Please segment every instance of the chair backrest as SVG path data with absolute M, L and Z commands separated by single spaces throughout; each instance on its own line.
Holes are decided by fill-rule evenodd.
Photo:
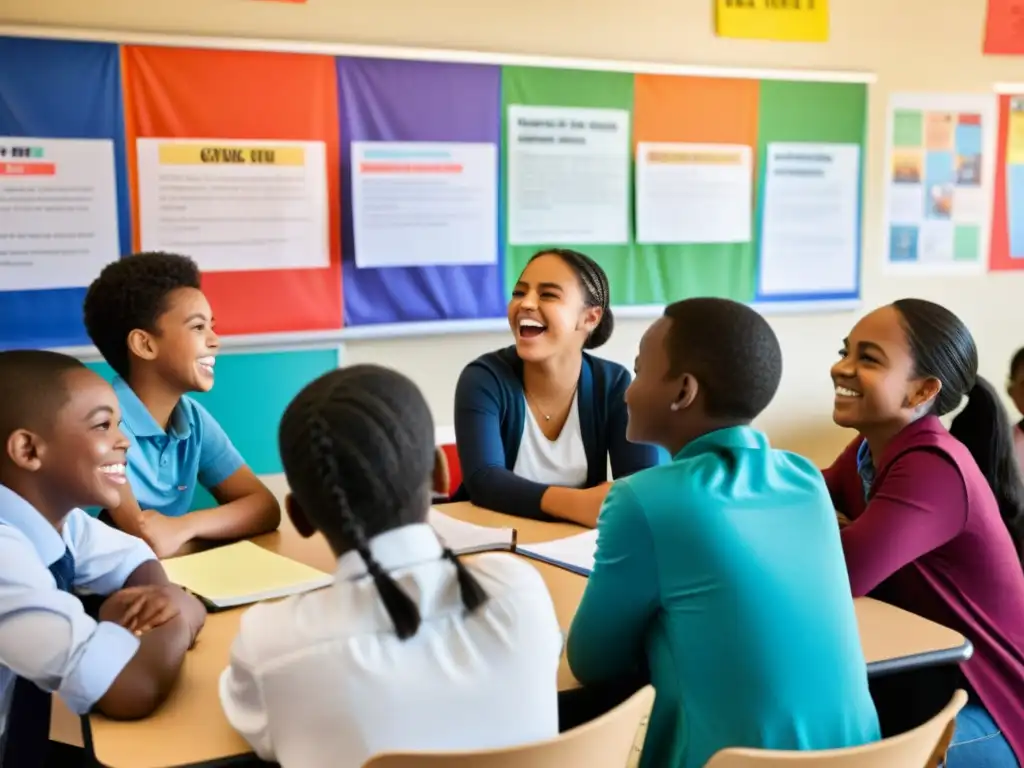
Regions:
M 953 736 L 956 716 L 967 702 L 967 694 L 962 690 L 957 690 L 949 704 L 933 718 L 915 729 L 881 741 L 855 748 L 819 751 L 775 751 L 732 748 L 723 750 L 714 755 L 704 768 L 877 768 L 882 765 L 903 768 L 934 768 L 942 762 Z
M 568 766 L 584 766 L 588 768 L 625 768 L 630 759 L 641 722 L 649 715 L 654 699 L 654 689 L 650 686 L 646 686 L 616 708 L 597 719 L 549 740 L 510 748 L 472 752 L 425 752 L 393 753 L 378 755 L 365 764 L 363 768 L 523 768 L 564 768 Z
M 435 439 L 437 447 L 443 452 L 447 461 L 449 482 L 446 496 L 452 497 L 461 484 L 462 478 L 461 467 L 457 450 L 454 427 L 437 426 L 435 430 Z

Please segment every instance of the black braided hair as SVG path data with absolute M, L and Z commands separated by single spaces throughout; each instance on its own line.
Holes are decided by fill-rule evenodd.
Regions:
M 421 619 L 416 604 L 373 557 L 369 541 L 380 533 L 410 524 L 423 523 L 430 503 L 435 452 L 432 416 L 421 392 L 411 380 L 394 371 L 375 365 L 360 365 L 328 372 L 305 387 L 286 408 L 279 430 L 279 442 L 284 470 L 294 497 L 311 524 L 324 535 L 337 555 L 353 549 L 360 554 L 401 640 L 416 635 Z M 488 595 L 450 549 L 443 554 L 456 568 L 464 606 L 472 612 L 485 602 Z
M 599 307 L 603 310 L 601 319 L 585 341 L 584 348 L 593 349 L 600 347 L 610 339 L 614 328 L 614 319 L 610 304 L 610 289 L 607 275 L 601 266 L 585 254 L 571 249 L 555 248 L 540 251 L 532 256 L 530 262 L 544 255 L 555 255 L 564 261 L 575 273 L 583 293 L 585 306 L 590 307 Z

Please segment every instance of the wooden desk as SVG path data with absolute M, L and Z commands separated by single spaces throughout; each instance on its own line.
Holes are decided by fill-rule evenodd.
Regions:
M 186 765 L 248 753 L 248 745 L 230 727 L 219 704 L 218 679 L 228 662 L 230 645 L 238 630 L 242 609 L 211 614 L 194 650 L 188 654 L 179 684 L 161 709 L 145 721 L 130 723 L 111 721 L 97 714 L 90 718 L 94 749 L 99 762 L 112 768 L 156 768 L 171 765 Z M 865 654 L 872 671 L 892 671 L 906 667 L 956 661 L 965 657 L 965 641 L 962 635 L 888 605 L 865 599 L 857 601 L 857 612 Z M 456 518 L 483 525 L 517 527 L 519 541 L 527 544 L 564 537 L 580 531 L 575 525 L 542 523 L 497 514 L 462 503 L 442 506 L 444 512 Z M 325 571 L 333 571 L 336 562 L 322 537 L 304 540 L 285 522 L 280 531 L 254 539 L 262 546 Z M 582 595 L 587 579 L 558 568 L 531 561 L 540 571 L 550 590 L 561 627 L 567 632 Z M 557 682 L 561 691 L 578 686 L 563 657 Z

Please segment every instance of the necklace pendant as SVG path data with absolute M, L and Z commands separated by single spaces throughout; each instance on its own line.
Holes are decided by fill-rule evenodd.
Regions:
M 547 415 L 544 416 L 546 421 L 550 421 L 551 417 Z

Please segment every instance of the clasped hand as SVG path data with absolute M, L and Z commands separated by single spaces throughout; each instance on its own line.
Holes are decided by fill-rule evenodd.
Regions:
M 118 624 L 139 637 L 181 616 L 185 620 L 190 631 L 191 645 L 205 622 L 206 612 L 201 602 L 181 588 L 171 584 L 163 584 L 124 588 L 110 595 L 101 606 L 98 619 Z

